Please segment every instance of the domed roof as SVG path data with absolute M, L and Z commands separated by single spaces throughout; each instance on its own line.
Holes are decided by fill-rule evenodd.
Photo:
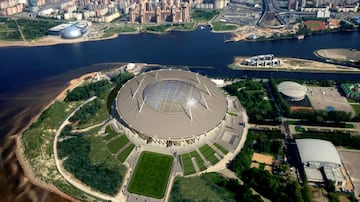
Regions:
M 69 39 L 78 38 L 82 36 L 81 30 L 79 28 L 72 26 L 70 27 L 65 29 L 62 33 L 61 37 L 67 39 Z
M 184 112 L 186 110 L 197 104 L 201 97 L 200 90 L 193 85 L 189 83 L 179 80 L 162 80 L 153 83 L 146 87 L 143 92 L 143 96 L 146 104 L 148 104 L 152 109 L 163 112 L 172 113 Z
M 226 115 L 227 107 L 225 96 L 221 90 L 209 79 L 198 74 L 183 70 L 163 69 L 162 70 L 152 71 L 141 74 L 126 82 L 119 91 L 116 100 L 116 107 L 121 123 L 126 123 L 126 125 L 140 134 L 151 137 L 170 139 L 173 138 L 177 139 L 190 138 L 203 134 L 213 129 L 218 126 Z
M 278 87 L 279 92 L 280 92 L 286 96 L 297 99 L 302 99 L 305 97 L 307 90 L 307 88 L 306 87 L 299 84 L 295 82 L 289 81 L 284 81 L 279 84 Z

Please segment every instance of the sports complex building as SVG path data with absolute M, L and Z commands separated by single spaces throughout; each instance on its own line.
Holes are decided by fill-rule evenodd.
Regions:
M 199 74 L 181 70 L 173 70 L 169 69 L 146 72 L 128 81 L 119 91 L 115 101 L 116 111 L 119 115 L 118 120 L 119 124 L 127 128 L 134 134 L 149 143 L 153 142 L 164 145 L 168 147 L 174 146 L 189 145 L 203 138 L 213 132 L 218 131 L 221 124 L 225 118 L 228 107 L 228 103 L 226 98 L 222 91 L 209 79 Z
M 307 89 L 306 87 L 295 82 L 289 81 L 284 81 L 279 84 L 278 87 L 279 92 L 283 95 L 288 99 L 292 101 L 300 101 L 304 99 L 307 93 Z

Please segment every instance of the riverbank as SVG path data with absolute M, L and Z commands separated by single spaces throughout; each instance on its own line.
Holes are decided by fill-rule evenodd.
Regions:
M 91 39 L 83 37 L 75 39 L 63 39 L 59 37 L 55 36 L 46 36 L 42 38 L 36 40 L 30 41 L 0 41 L 0 48 L 3 47 L 18 47 L 16 46 L 29 47 L 48 46 L 62 44 L 72 44 L 85 42 L 90 41 L 96 41 L 107 40 L 111 39 L 116 38 L 120 35 L 119 34 L 115 34 L 113 35 L 108 37 L 100 38 L 93 38 Z M 127 34 L 129 33 L 124 33 Z
M 247 57 L 235 57 L 233 63 L 227 66 L 230 68 L 236 70 L 248 70 L 271 71 L 286 71 L 293 72 L 291 71 L 312 72 L 334 72 L 345 73 L 349 72 L 354 73 L 360 73 L 360 69 L 352 67 L 333 64 L 328 63 L 309 60 L 297 58 L 276 58 L 280 60 L 280 65 L 276 66 L 250 66 L 242 64 Z

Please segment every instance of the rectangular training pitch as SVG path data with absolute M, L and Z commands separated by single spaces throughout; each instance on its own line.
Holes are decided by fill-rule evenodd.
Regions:
M 167 155 L 145 151 L 141 153 L 139 158 L 134 172 L 128 187 L 128 192 L 147 196 L 160 199 L 164 197 L 169 175 L 172 167 L 173 157 L 168 155 Z

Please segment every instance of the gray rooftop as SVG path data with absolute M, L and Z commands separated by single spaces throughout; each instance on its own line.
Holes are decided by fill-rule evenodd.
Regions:
M 285 82 L 281 82 L 278 86 L 278 91 L 287 96 L 296 98 L 300 98 L 305 96 L 307 92 L 307 88 L 306 87 L 295 82 L 289 81 L 283 81 Z
M 300 156 L 302 163 L 305 164 L 310 163 L 308 164 L 323 166 L 329 164 L 335 164 L 335 166 L 340 166 L 341 164 L 341 160 L 337 151 L 335 147 L 331 142 L 317 139 L 296 139 L 296 141 Z

